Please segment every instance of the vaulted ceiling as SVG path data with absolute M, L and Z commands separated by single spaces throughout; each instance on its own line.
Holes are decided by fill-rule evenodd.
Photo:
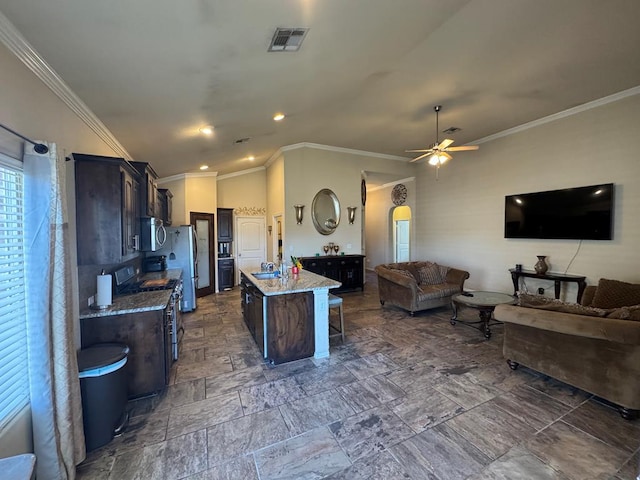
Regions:
M 92 2 L 83 0 L 0 0 L 0 10 L 44 59 L 103 122 L 135 160 L 151 162 L 161 176 L 197 171 L 203 163 L 221 175 L 262 165 L 282 146 L 308 142 L 408 157 L 406 149 L 421 148 L 435 141 L 434 104 L 444 105 L 440 117 L 441 130 L 454 126 L 462 129 L 451 136 L 458 146 L 587 102 L 640 85 L 640 2 L 633 0 L 351 0 L 151 0 Z M 300 27 L 309 29 L 299 52 L 267 52 L 276 27 Z M 211 137 L 198 132 L 205 125 L 215 126 Z M 276 111 L 287 115 L 282 122 L 273 122 Z

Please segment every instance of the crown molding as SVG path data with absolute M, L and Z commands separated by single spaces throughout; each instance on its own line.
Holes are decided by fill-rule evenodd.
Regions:
M 257 167 L 241 171 L 218 176 L 217 178 L 218 180 L 222 180 L 239 176 L 241 176 L 266 170 L 266 166 L 260 166 L 258 167 Z
M 370 187 L 366 187 L 368 192 L 373 192 L 387 188 L 393 187 L 398 184 L 413 182 L 415 181 L 415 177 L 413 175 L 412 177 L 408 177 L 403 179 L 396 180 L 392 182 L 385 183 L 385 184 L 369 188 Z
M 104 142 L 119 156 L 131 161 L 132 157 L 109 130 L 90 109 L 70 88 L 54 70 L 27 41 L 5 15 L 0 12 L 0 41 L 59 98 Z
M 640 94 L 640 86 L 637 86 L 572 108 L 523 124 L 470 142 L 468 144 L 481 144 L 524 131 L 564 118 L 568 117 L 629 97 Z
M 184 180 L 194 178 L 217 177 L 217 172 L 203 172 L 201 173 L 188 173 L 178 174 L 167 177 L 160 178 L 156 180 L 156 184 L 160 185 L 180 180 Z
M 341 147 L 331 146 L 320 144 L 305 142 L 299 143 L 281 147 L 280 151 L 284 152 L 301 148 L 310 148 L 340 153 L 344 153 L 365 156 L 390 160 L 401 161 L 406 162 L 409 158 L 400 156 L 379 153 Z

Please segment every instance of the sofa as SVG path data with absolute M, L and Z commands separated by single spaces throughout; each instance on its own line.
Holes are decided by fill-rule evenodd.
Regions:
M 465 280 L 469 278 L 469 272 L 427 261 L 413 261 L 396 263 L 382 264 L 375 267 L 378 278 L 379 297 L 381 305 L 390 304 L 408 311 L 412 316 L 418 311 L 449 305 L 453 295 L 462 292 Z
M 597 286 L 587 286 L 580 304 L 572 304 L 545 297 L 521 294 L 517 305 L 497 305 L 494 314 L 495 319 L 504 324 L 503 354 L 512 369 L 516 369 L 520 364 L 602 398 L 617 405 L 622 416 L 627 419 L 637 418 L 640 407 L 640 285 L 601 278 Z

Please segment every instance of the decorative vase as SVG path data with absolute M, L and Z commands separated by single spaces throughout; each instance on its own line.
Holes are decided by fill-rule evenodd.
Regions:
M 547 256 L 541 255 L 537 255 L 538 260 L 534 266 L 534 269 L 538 275 L 543 275 L 547 272 L 548 268 L 548 266 L 545 260 Z

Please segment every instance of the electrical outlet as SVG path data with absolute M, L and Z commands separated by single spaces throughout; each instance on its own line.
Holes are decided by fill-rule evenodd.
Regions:
M 352 248 L 352 244 L 351 243 L 347 243 L 346 249 L 349 250 L 353 249 Z
M 92 307 L 90 306 L 94 304 L 95 297 L 94 296 L 90 296 L 88 299 L 88 306 L 90 307 Z
M 545 291 L 545 289 L 541 287 L 539 288 L 538 289 L 538 294 L 540 295 L 544 295 Z

